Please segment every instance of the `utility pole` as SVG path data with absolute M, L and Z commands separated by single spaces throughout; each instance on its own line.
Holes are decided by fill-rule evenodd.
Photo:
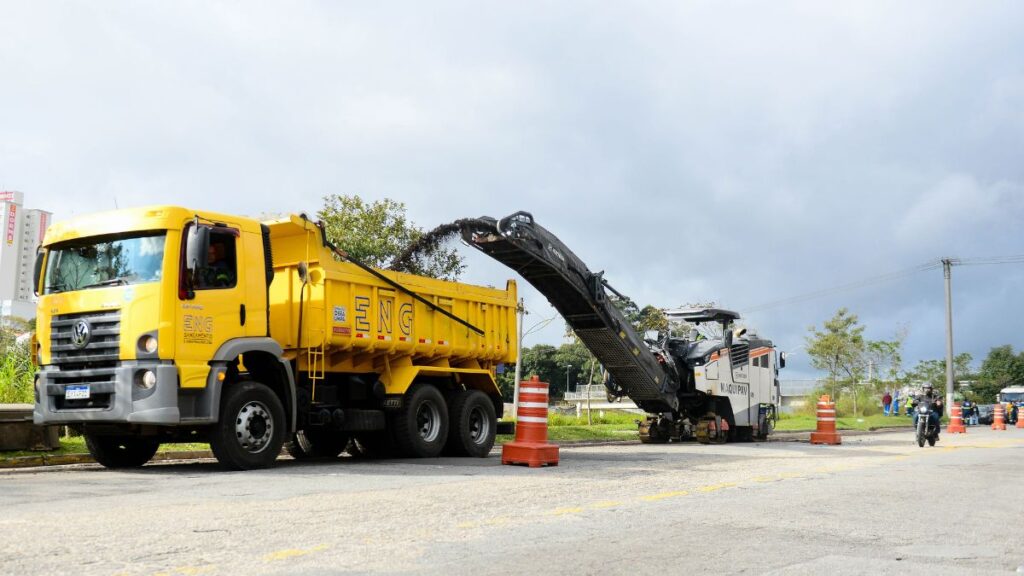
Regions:
M 953 399 L 954 384 L 953 363 L 952 309 L 951 300 L 951 272 L 952 260 L 948 258 L 941 259 L 943 267 L 945 290 L 946 314 L 946 404 L 947 410 L 951 410 Z
M 517 359 L 516 361 L 514 387 L 513 412 L 513 419 L 517 421 L 518 415 L 519 399 L 522 362 L 522 347 L 524 318 L 526 311 L 522 297 L 517 305 L 518 319 Z

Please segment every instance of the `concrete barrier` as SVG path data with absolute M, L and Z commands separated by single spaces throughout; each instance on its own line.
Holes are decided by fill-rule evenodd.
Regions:
M 59 426 L 35 426 L 32 420 L 33 405 L 29 404 L 0 404 L 0 451 L 10 451 L 33 450 L 41 451 L 54 450 L 60 448 Z

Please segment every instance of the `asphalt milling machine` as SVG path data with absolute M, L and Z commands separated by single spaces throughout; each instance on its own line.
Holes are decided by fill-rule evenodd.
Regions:
M 649 415 L 639 424 L 640 440 L 645 443 L 662 443 L 693 438 L 702 443 L 765 439 L 774 428 L 780 399 L 777 371 L 786 361 L 778 357 L 771 341 L 759 337 L 738 325 L 739 313 L 713 308 L 665 312 L 669 322 L 689 327 L 686 337 L 678 337 L 671 329 L 652 338 L 637 333 L 609 295 L 625 298 L 604 279 L 603 272 L 593 272 L 567 247 L 526 212 L 518 212 L 499 220 L 488 217 L 458 221 L 464 241 L 514 270 L 544 295 L 594 356 L 606 369 L 605 385 L 612 397 L 626 396 Z

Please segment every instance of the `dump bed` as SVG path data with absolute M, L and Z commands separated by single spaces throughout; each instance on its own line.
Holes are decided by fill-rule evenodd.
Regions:
M 384 359 L 404 358 L 423 366 L 488 366 L 515 361 L 516 337 L 516 291 L 514 282 L 509 280 L 504 290 L 387 271 L 370 272 L 350 262 L 338 261 L 323 241 L 320 230 L 312 223 L 298 216 L 269 223 L 275 276 L 270 288 L 271 336 L 283 346 L 287 353 L 296 355 L 302 368 L 307 349 L 321 350 L 325 371 L 376 371 Z

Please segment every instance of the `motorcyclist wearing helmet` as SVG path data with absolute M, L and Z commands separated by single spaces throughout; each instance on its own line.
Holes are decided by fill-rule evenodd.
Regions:
M 912 407 L 916 408 L 919 404 L 924 403 L 932 407 L 929 416 L 930 424 L 933 425 L 936 431 L 936 438 L 938 438 L 938 432 L 940 429 L 940 419 L 943 412 L 943 402 L 940 396 L 935 394 L 932 385 L 927 384 L 922 388 L 922 393 L 915 398 L 912 403 Z M 913 416 L 913 422 L 916 429 L 918 419 L 918 413 L 914 409 Z

